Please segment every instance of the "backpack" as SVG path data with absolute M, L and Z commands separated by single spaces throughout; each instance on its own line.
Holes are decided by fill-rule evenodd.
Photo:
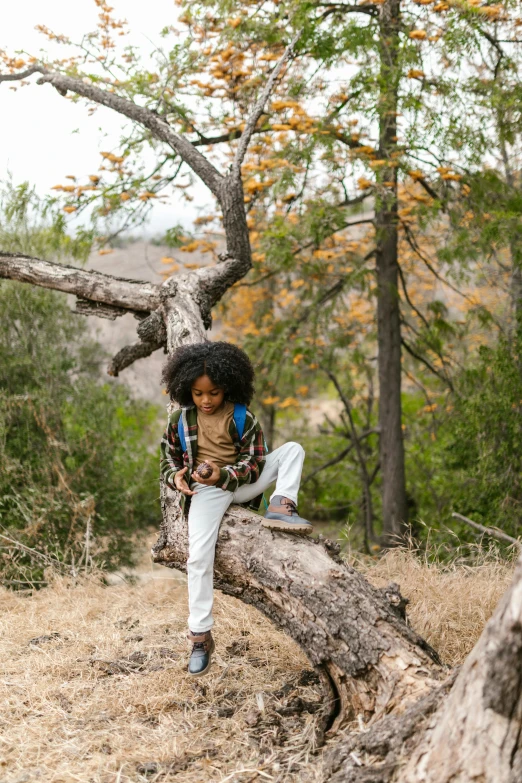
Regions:
M 240 440 L 242 439 L 244 431 L 246 418 L 247 406 L 239 403 L 234 403 L 234 412 L 233 417 Z M 180 416 L 178 423 L 178 434 L 183 452 L 187 451 L 182 417 Z

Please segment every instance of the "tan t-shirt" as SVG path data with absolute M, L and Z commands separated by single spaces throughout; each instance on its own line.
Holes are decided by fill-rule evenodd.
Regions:
M 196 467 L 209 459 L 220 467 L 236 463 L 237 457 L 237 452 L 231 437 L 229 430 L 234 411 L 234 403 L 226 402 L 219 412 L 210 415 L 198 410 L 197 414 L 198 434 L 198 449 L 195 463 Z

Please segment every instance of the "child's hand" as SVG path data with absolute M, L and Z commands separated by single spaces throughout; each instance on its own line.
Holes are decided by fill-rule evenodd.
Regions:
M 185 467 L 177 472 L 175 476 L 174 482 L 177 489 L 181 492 L 186 495 L 192 495 L 197 494 L 190 490 L 185 478 L 185 474 L 189 468 Z
M 206 479 L 202 478 L 195 470 L 192 474 L 192 478 L 196 481 L 201 484 L 212 486 L 216 484 L 219 479 L 220 475 L 220 468 L 216 464 L 209 460 L 206 460 L 207 464 L 212 467 L 212 473 L 210 477 Z

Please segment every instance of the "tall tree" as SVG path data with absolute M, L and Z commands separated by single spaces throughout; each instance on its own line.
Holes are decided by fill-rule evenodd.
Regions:
M 160 153 L 160 167 L 188 166 L 210 189 L 221 209 L 228 250 L 217 264 L 172 277 L 161 287 L 88 272 L 20 255 L 0 254 L 0 276 L 76 293 L 83 311 L 112 317 L 129 310 L 140 315 L 139 342 L 114 357 L 113 373 L 165 343 L 170 350 L 180 343 L 205 339 L 211 309 L 227 289 L 245 275 L 251 267 L 250 240 L 244 205 L 278 183 L 266 175 L 272 165 L 246 169 L 252 162 L 244 159 L 253 135 L 286 134 L 276 142 L 291 155 L 288 135 L 304 136 L 306 143 L 294 145 L 294 153 L 305 159 L 298 173 L 303 197 L 297 191 L 291 202 L 309 202 L 301 212 L 307 217 L 314 253 L 323 253 L 322 241 L 342 227 L 351 198 L 347 192 L 343 203 L 331 201 L 345 185 L 341 169 L 349 162 L 353 173 L 380 172 L 362 185 L 375 198 L 377 237 L 370 255 L 356 252 L 362 263 L 378 255 L 384 275 L 376 294 L 392 321 L 383 323 L 393 336 L 397 327 L 397 220 L 407 235 L 396 182 L 400 170 L 403 184 L 415 179 L 428 194 L 427 218 L 438 212 L 463 177 L 439 160 L 445 153 L 441 137 L 451 151 L 468 124 L 457 121 L 453 105 L 455 92 L 438 83 L 435 95 L 428 93 L 430 79 L 416 75 L 427 95 L 404 91 L 406 62 L 420 56 L 415 42 L 428 39 L 426 30 L 411 27 L 418 16 L 430 13 L 422 5 L 409 7 L 409 22 L 391 3 L 354 6 L 343 4 L 246 6 L 238 11 L 227 1 L 227 16 L 218 21 L 205 5 L 201 21 L 194 3 L 186 13 L 190 32 L 184 46 L 174 47 L 156 74 L 135 69 L 125 82 L 115 76 L 110 33 L 119 27 L 104 0 L 97 0 L 101 13 L 100 33 L 89 42 L 89 53 L 99 45 L 98 72 L 83 72 L 78 57 L 67 64 L 7 60 L 9 70 L 0 80 L 15 82 L 38 73 L 40 82 L 115 110 L 132 121 L 140 134 L 127 140 L 124 156 L 105 152 L 115 182 L 99 188 L 104 213 L 117 212 L 120 204 L 149 203 L 162 186 L 143 191 L 144 178 L 128 173 L 130 150 L 146 137 Z M 522 684 L 519 675 L 522 571 L 518 567 L 513 583 L 456 682 L 445 680 L 436 653 L 404 623 L 402 599 L 395 585 L 379 592 L 339 559 L 336 546 L 266 532 L 249 513 L 232 508 L 221 530 L 216 563 L 218 586 L 265 611 L 300 643 L 317 669 L 325 690 L 325 727 L 335 731 L 343 721 L 360 717 L 369 730 L 340 739 L 329 755 L 325 777 L 338 781 L 407 779 L 412 782 L 480 779 L 508 783 L 521 777 Z M 341 106 L 350 96 L 334 102 L 336 112 L 316 121 L 299 101 L 283 101 L 273 112 L 293 113 L 288 122 L 262 121 L 266 102 L 293 51 L 293 41 L 281 52 L 288 39 L 289 13 L 293 24 L 303 30 L 299 43 L 303 63 L 300 79 L 280 81 L 280 88 L 300 98 L 299 90 L 313 85 L 312 70 L 315 61 L 325 68 L 341 55 L 365 58 L 349 81 L 356 90 L 354 111 L 366 112 L 368 145 L 341 126 Z M 158 562 L 182 566 L 186 555 L 186 526 L 180 515 L 175 492 L 162 487 L 164 525 L 153 555 Z M 205 124 L 223 125 L 213 138 L 202 133 L 191 113 L 172 98 L 192 80 L 195 94 L 208 92 L 221 106 L 216 120 L 209 105 Z M 224 175 L 197 147 L 236 141 L 222 157 L 230 166 Z M 409 116 L 404 143 L 398 145 L 393 109 L 378 108 L 380 95 Z M 72 198 L 65 210 L 76 211 L 91 197 L 90 185 L 60 186 Z M 412 173 L 411 159 L 421 156 L 422 147 L 436 164 L 431 180 L 420 168 Z M 340 275 L 314 302 L 318 308 L 344 287 Z M 385 534 L 392 535 L 400 513 L 396 492 L 388 495 L 393 506 Z M 474 7 L 458 7 L 455 16 L 471 20 L 464 31 L 477 32 Z M 318 166 L 316 194 L 324 197 L 313 205 L 307 186 L 314 161 Z M 366 16 L 368 25 L 348 24 L 339 31 L 339 21 L 346 13 Z M 202 79 L 209 60 L 222 94 Z M 346 164 L 327 151 L 338 142 L 348 151 Z M 229 39 L 241 35 L 243 23 L 249 36 L 241 52 Z M 279 63 L 269 74 L 259 72 L 259 57 Z M 240 116 L 226 123 L 229 93 Z M 458 50 L 457 37 L 448 26 L 448 45 Z M 397 350 L 394 370 L 384 374 L 397 386 Z M 476 737 L 481 736 L 484 753 L 476 754 Z M 465 715 L 456 727 L 455 704 Z M 383 49 L 376 68 L 370 54 Z M 434 122 L 441 108 L 449 108 L 443 120 Z M 442 2 L 432 12 L 446 12 L 450 7 Z M 402 493 L 402 478 L 391 475 Z M 397 397 L 389 416 L 397 416 Z M 202 48 L 210 35 L 210 53 Z M 291 183 L 282 176 L 283 192 Z M 397 67 L 397 80 L 387 81 Z M 379 38 L 381 29 L 392 39 Z M 409 236 L 414 252 L 419 245 Z M 313 255 L 316 265 L 325 257 Z

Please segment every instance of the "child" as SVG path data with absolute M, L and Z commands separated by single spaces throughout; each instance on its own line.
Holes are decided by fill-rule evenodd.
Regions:
M 298 443 L 287 443 L 267 455 L 262 430 L 254 414 L 246 408 L 254 393 L 254 371 L 248 356 L 237 347 L 225 342 L 209 342 L 179 347 L 167 360 L 162 377 L 171 399 L 182 407 L 171 414 L 161 445 L 161 472 L 168 485 L 181 493 L 182 508 L 188 516 L 189 554 L 187 565 L 189 600 L 189 639 L 193 644 L 188 667 L 190 675 L 199 676 L 208 671 L 214 646 L 212 637 L 213 569 L 215 550 L 221 520 L 231 503 L 249 503 L 257 508 L 263 492 L 276 480 L 276 488 L 262 523 L 265 527 L 307 535 L 313 530 L 311 524 L 299 516 L 296 505 L 304 457 L 304 449 Z M 209 463 L 212 471 L 208 478 L 202 478 L 195 470 L 204 463 Z

